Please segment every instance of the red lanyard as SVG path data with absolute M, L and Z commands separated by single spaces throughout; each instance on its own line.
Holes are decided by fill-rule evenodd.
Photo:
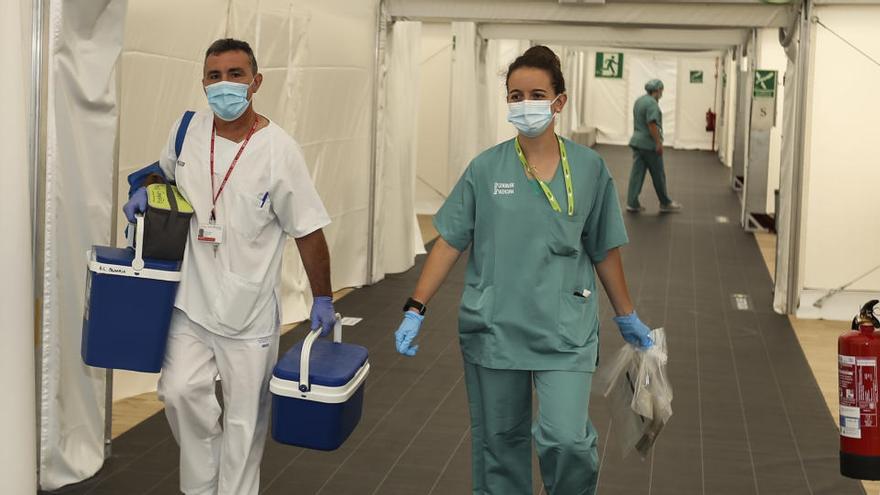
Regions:
M 220 186 L 219 190 L 215 190 L 214 166 L 215 160 L 215 155 L 214 150 L 215 146 L 216 124 L 212 125 L 212 132 L 210 148 L 210 170 L 212 190 L 212 202 L 211 221 L 216 220 L 215 211 L 217 201 L 232 173 L 238 161 L 249 141 L 256 129 L 258 124 L 259 118 L 257 118 L 246 136 L 233 160 L 230 165 Z

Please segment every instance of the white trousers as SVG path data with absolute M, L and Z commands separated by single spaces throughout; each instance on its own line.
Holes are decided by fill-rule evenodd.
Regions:
M 269 383 L 278 352 L 279 335 L 257 339 L 233 339 L 214 334 L 189 319 L 182 311 L 174 309 L 164 364 L 158 387 L 159 398 L 165 403 L 165 412 L 174 436 L 180 447 L 180 488 L 186 495 L 257 495 L 259 488 L 259 469 L 267 434 L 271 401 Z M 215 394 L 215 378 L 220 375 L 223 398 L 223 419 L 221 428 L 221 408 Z

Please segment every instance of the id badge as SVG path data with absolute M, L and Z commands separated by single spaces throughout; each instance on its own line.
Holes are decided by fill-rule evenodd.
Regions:
M 199 226 L 198 235 L 198 241 L 215 245 L 221 244 L 223 241 L 223 227 L 215 224 L 204 224 Z

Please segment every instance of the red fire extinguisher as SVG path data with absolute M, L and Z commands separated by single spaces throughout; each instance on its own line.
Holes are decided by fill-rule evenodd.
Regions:
M 840 422 L 840 470 L 842 475 L 853 478 L 868 480 L 880 480 L 880 425 L 878 425 L 878 363 L 880 357 L 880 322 L 874 314 L 874 306 L 878 304 L 879 300 L 871 300 L 862 307 L 860 313 L 853 321 L 851 331 L 839 337 L 838 343 Z
M 707 110 L 705 118 L 706 118 L 706 131 L 711 132 L 715 131 L 716 121 L 716 115 L 711 108 Z

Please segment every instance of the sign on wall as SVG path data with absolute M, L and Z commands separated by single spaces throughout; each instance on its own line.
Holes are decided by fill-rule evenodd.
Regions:
M 600 78 L 616 78 L 621 79 L 623 73 L 624 53 L 609 53 L 597 52 L 596 56 L 595 77 Z
M 690 83 L 698 84 L 702 84 L 703 82 L 703 71 L 699 70 L 694 70 L 690 71 Z
M 776 103 L 777 71 L 773 70 L 755 70 L 751 122 L 751 126 L 753 130 L 761 130 L 768 131 L 775 125 L 776 115 Z
M 777 80 L 777 71 L 773 70 L 756 70 L 754 84 L 753 97 L 758 98 L 775 98 L 776 94 Z

